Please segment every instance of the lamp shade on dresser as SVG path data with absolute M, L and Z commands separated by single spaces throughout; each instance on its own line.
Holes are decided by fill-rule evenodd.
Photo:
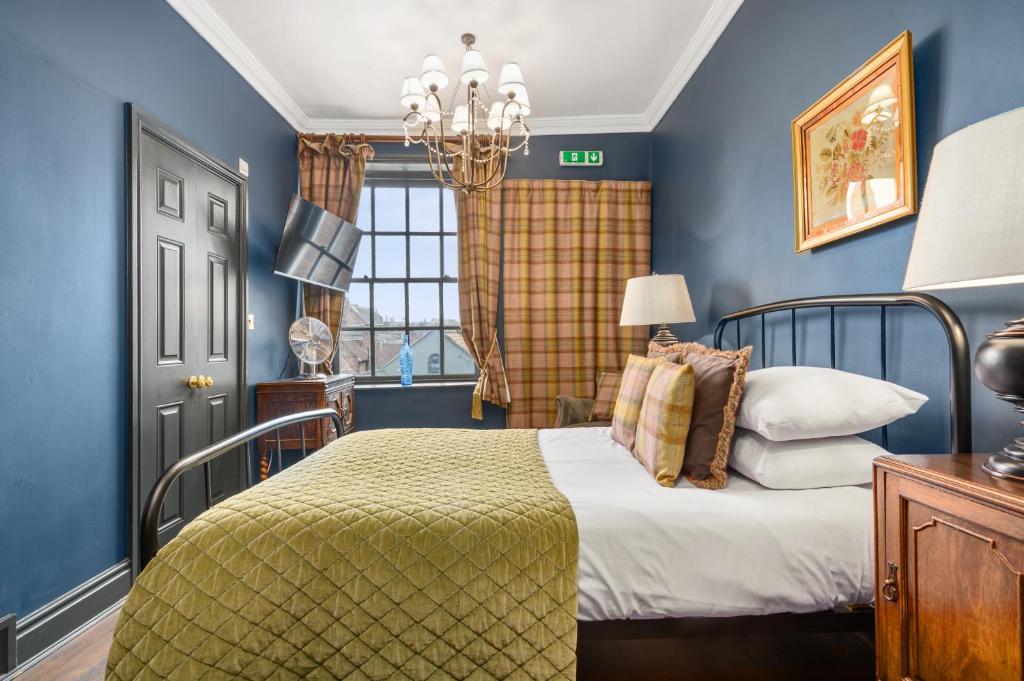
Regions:
M 1022 107 L 958 130 L 936 145 L 928 175 L 922 205 L 907 266 L 904 288 L 908 290 L 931 290 L 1001 285 L 1024 284 L 1024 113 Z M 1024 318 L 1006 322 L 1006 329 L 994 331 L 978 346 L 974 370 L 981 381 L 1001 399 L 1013 404 L 1017 411 L 1024 414 Z M 1024 482 L 1024 437 L 1019 437 L 987 461 L 984 469 L 994 475 Z
M 671 332 L 668 327 L 669 323 L 692 322 L 696 319 L 684 276 L 679 274 L 661 275 L 655 273 L 650 276 L 638 277 L 627 279 L 620 319 L 620 326 L 638 326 L 659 325 L 659 329 L 652 341 L 666 346 L 679 341 Z

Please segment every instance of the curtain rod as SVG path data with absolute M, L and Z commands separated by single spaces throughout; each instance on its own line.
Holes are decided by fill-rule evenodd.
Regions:
M 315 138 L 322 138 L 328 135 L 332 135 L 336 137 L 350 137 L 354 141 L 361 143 L 402 143 L 406 140 L 404 135 L 371 134 L 349 133 L 300 133 L 301 136 L 307 136 Z M 463 139 L 459 136 L 448 136 L 444 138 L 446 142 L 460 143 Z

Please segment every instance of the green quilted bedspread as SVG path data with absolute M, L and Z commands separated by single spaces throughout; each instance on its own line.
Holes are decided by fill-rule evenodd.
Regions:
M 365 431 L 346 436 L 269 480 L 228 499 L 201 515 L 163 548 L 135 582 L 119 619 L 108 661 L 107 679 L 134 679 L 575 679 L 578 538 L 573 510 L 548 477 L 533 430 L 482 431 L 431 429 Z

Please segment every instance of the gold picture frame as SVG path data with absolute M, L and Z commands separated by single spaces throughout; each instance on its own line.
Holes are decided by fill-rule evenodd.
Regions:
M 793 168 L 796 252 L 806 251 L 915 213 L 917 209 L 917 192 L 912 39 L 910 31 L 905 31 L 792 121 Z

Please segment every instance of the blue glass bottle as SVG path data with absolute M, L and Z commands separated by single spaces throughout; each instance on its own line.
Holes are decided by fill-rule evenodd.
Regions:
M 408 386 L 412 385 L 413 379 L 413 354 L 409 342 L 408 334 L 403 335 L 403 344 L 399 353 L 400 382 L 402 386 Z

